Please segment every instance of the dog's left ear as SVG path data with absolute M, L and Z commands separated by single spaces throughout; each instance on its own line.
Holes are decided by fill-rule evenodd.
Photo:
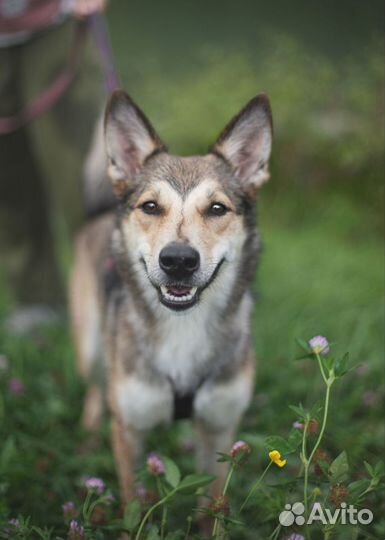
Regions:
M 124 195 L 135 182 L 135 177 L 148 157 L 156 152 L 166 149 L 153 127 L 144 114 L 128 95 L 122 90 L 116 90 L 112 95 L 107 105 L 105 116 L 105 140 L 108 163 L 108 173 L 113 185 L 116 195 L 120 197 Z
M 262 93 L 253 98 L 226 127 L 219 137 L 211 151 L 220 155 L 232 166 L 235 175 L 239 180 L 245 193 L 251 197 L 255 197 L 261 185 L 269 179 L 268 161 L 271 151 L 273 130 L 271 109 L 268 97 Z

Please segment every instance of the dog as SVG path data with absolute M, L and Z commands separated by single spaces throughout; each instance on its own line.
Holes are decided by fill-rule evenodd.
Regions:
M 134 496 L 134 464 L 145 434 L 157 425 L 170 423 L 174 418 L 192 417 L 196 425 L 197 467 L 200 471 L 216 475 L 212 496 L 221 493 L 227 465 L 217 462 L 217 452 L 229 452 L 240 420 L 253 396 L 255 361 L 251 337 L 252 289 L 260 248 L 260 238 L 256 224 L 256 201 L 260 188 L 269 178 L 268 164 L 272 145 L 272 114 L 268 98 L 262 94 L 253 98 L 227 126 L 205 156 L 180 157 L 170 154 L 145 115 L 123 90 L 116 90 L 108 101 L 104 121 L 104 136 L 108 174 L 117 202 L 116 208 L 92 219 L 83 229 L 76 240 L 74 262 L 70 283 L 70 311 L 79 368 L 88 385 L 84 404 L 83 423 L 87 429 L 98 430 L 105 394 L 112 417 L 112 443 L 123 502 L 128 502 Z

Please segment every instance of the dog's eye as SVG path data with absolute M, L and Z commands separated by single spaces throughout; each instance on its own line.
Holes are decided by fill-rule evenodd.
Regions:
M 225 215 L 229 210 L 227 207 L 220 203 L 214 203 L 209 207 L 208 211 L 208 215 L 211 216 L 219 217 Z
M 141 206 L 142 211 L 147 214 L 152 215 L 158 215 L 162 212 L 159 206 L 156 202 L 153 201 L 144 202 Z

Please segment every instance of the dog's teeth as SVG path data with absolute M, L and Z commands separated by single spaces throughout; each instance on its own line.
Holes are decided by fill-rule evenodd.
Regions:
M 190 289 L 189 293 L 182 296 L 176 296 L 169 292 L 168 288 L 166 286 L 162 285 L 160 287 L 162 295 L 168 300 L 175 303 L 181 303 L 191 301 L 194 297 L 197 291 L 197 287 L 194 287 Z

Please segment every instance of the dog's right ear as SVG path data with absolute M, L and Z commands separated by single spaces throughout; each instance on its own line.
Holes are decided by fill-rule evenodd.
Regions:
M 105 140 L 108 163 L 108 173 L 117 196 L 122 197 L 131 187 L 136 175 L 148 157 L 156 152 L 166 149 L 153 127 L 143 113 L 123 90 L 116 90 L 112 95 L 107 105 L 105 116 Z

